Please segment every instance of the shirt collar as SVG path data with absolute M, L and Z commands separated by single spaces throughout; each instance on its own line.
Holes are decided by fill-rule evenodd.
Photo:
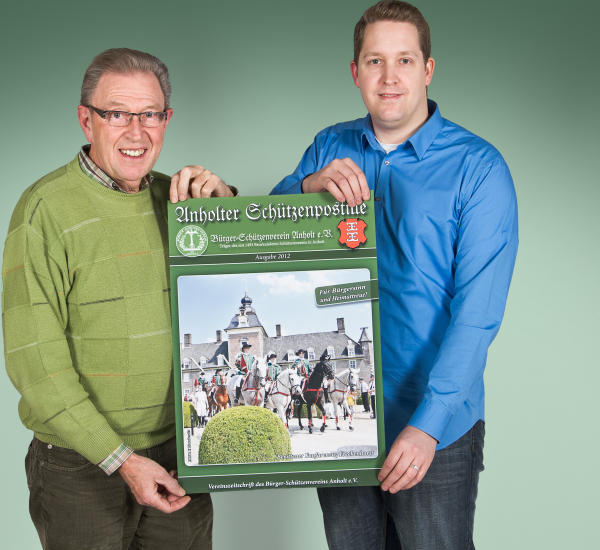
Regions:
M 410 144 L 419 160 L 423 158 L 426 152 L 436 138 L 443 126 L 443 120 L 437 104 L 433 100 L 428 100 L 428 108 L 429 116 L 427 120 L 405 143 Z M 362 132 L 363 144 L 368 143 L 373 149 L 382 150 L 382 149 L 375 136 L 370 115 L 363 119 L 364 125 Z
M 90 144 L 82 146 L 78 156 L 79 165 L 82 171 L 94 180 L 106 187 L 119 192 L 125 193 L 114 180 L 92 161 L 89 155 Z M 152 181 L 152 174 L 150 173 L 143 177 L 140 184 L 139 191 L 146 189 Z

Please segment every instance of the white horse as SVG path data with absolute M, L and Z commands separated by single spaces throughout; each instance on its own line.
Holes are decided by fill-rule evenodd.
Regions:
M 348 411 L 349 423 L 349 430 L 353 430 L 352 421 L 352 415 L 348 409 L 347 402 L 347 397 L 350 391 L 355 391 L 359 381 L 358 370 L 349 368 L 335 375 L 329 386 L 329 397 L 333 405 L 337 431 L 341 429 L 338 422 L 338 407 L 342 407 L 342 412 L 345 407 Z
M 268 395 L 266 403 L 268 408 L 276 412 L 284 424 L 288 427 L 286 415 L 286 411 L 292 400 L 296 395 L 301 395 L 301 378 L 293 368 L 289 368 L 280 372 L 275 380 L 271 385 L 270 391 Z
M 262 406 L 264 402 L 267 367 L 265 362 L 261 359 L 256 359 L 250 372 L 246 375 L 236 375 L 228 378 L 227 385 L 227 390 L 230 401 L 235 407 L 236 392 L 236 388 L 240 379 L 243 379 L 241 391 L 242 400 L 237 405 L 244 405 Z

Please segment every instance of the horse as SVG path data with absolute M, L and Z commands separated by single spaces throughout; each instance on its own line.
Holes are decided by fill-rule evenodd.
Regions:
M 284 424 L 289 428 L 286 412 L 293 398 L 301 395 L 301 380 L 295 369 L 290 367 L 280 372 L 275 380 L 272 384 L 266 400 L 267 407 L 277 413 Z
M 215 388 L 213 387 L 209 389 L 208 383 L 204 385 L 206 386 L 205 391 L 206 391 L 209 405 L 209 416 L 211 417 L 215 415 L 217 411 L 218 406 L 216 400 L 215 402 L 214 396 Z
M 217 386 L 213 395 L 213 397 L 217 407 L 217 413 L 229 407 L 229 400 L 226 385 L 222 384 Z
M 261 359 L 256 358 L 251 371 L 246 375 L 236 375 L 228 378 L 227 385 L 227 392 L 231 403 L 235 403 L 237 382 L 243 377 L 241 392 L 243 403 L 238 403 L 238 405 L 244 405 L 262 406 L 264 402 L 267 367 L 265 362 Z
M 330 357 L 324 352 L 307 381 L 305 381 L 302 393 L 304 404 L 306 402 L 308 419 L 308 431 L 312 434 L 312 405 L 315 404 L 321 412 L 323 421 L 320 431 L 324 432 L 325 429 L 326 415 L 323 405 L 323 390 L 322 385 L 324 376 L 331 381 L 334 377 L 334 370 L 332 365 L 328 362 Z M 304 429 L 301 420 L 302 401 L 296 408 L 300 429 Z
M 230 406 L 230 404 L 226 385 L 228 380 L 237 373 L 237 369 L 230 367 L 226 372 L 221 375 L 221 384 L 212 385 L 209 394 L 209 402 L 211 405 L 211 417 Z
M 338 422 L 338 407 L 345 408 L 347 409 L 347 397 L 350 391 L 355 391 L 358 381 L 358 373 L 357 369 L 348 368 L 338 374 L 336 374 L 329 386 L 329 396 L 333 406 L 337 430 L 341 429 Z M 352 421 L 352 416 L 350 413 L 349 418 L 349 430 L 353 430 Z

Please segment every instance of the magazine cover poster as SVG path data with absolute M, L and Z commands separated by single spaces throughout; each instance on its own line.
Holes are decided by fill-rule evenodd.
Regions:
M 377 284 L 374 226 L 370 202 L 357 212 L 331 208 L 334 202 L 323 195 L 186 200 L 186 210 L 170 205 L 171 281 L 175 375 L 174 385 L 178 443 L 179 479 L 188 492 L 263 488 L 378 484 L 376 477 L 384 457 L 380 374 Z M 288 203 L 294 206 L 331 206 L 318 216 L 289 219 Z M 263 203 L 274 201 L 285 217 L 274 222 Z M 217 211 L 234 213 L 210 217 L 208 208 Z M 266 217 L 252 220 L 261 208 Z

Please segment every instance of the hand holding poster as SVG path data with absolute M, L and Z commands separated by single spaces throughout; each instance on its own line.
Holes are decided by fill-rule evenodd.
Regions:
M 169 204 L 169 235 L 179 481 L 191 492 L 254 488 L 377 484 L 377 473 L 384 459 L 376 256 L 373 205 L 369 201 L 353 208 L 326 195 L 314 194 L 280 197 L 245 197 L 190 200 L 177 205 Z M 361 387 L 370 383 L 374 386 L 375 408 L 361 394 Z

